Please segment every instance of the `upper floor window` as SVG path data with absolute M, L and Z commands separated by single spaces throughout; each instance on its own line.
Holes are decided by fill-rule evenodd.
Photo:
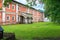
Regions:
M 21 5 L 19 5 L 18 8 L 19 11 L 21 6 Z
M 6 20 L 10 20 L 10 17 L 8 16 L 7 15 Z
M 15 9 L 15 5 L 13 3 L 12 7 L 13 11 Z
M 10 5 L 8 5 L 7 8 L 10 8 Z

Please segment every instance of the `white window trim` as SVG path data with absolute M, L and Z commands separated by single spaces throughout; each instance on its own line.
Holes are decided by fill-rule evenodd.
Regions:
M 14 6 L 14 9 L 12 8 L 14 11 L 15 10 L 15 6 L 16 5 L 12 4 L 12 7 Z
M 18 4 L 16 4 L 16 13 L 18 13 Z
M 6 20 L 9 21 L 10 21 L 10 16 L 6 16 Z M 9 20 L 7 20 L 7 17 L 9 17 Z
M 27 13 L 29 13 L 30 9 L 28 7 Z

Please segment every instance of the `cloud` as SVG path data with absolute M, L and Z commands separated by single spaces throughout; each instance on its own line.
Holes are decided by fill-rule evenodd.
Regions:
M 24 4 L 27 4 L 26 0 L 15 0 L 17 1 Z
M 36 9 L 45 10 L 43 9 L 44 5 L 45 4 L 39 4 L 37 0 L 36 2 L 37 6 L 31 6 Z M 17 1 L 24 4 L 27 4 L 26 0 L 15 0 Z

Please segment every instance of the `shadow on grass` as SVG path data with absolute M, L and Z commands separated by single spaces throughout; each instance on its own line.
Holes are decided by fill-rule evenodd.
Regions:
M 52 37 L 42 38 L 39 37 L 35 37 L 31 39 L 36 40 L 60 40 L 60 37 L 55 37 L 57 38 Z

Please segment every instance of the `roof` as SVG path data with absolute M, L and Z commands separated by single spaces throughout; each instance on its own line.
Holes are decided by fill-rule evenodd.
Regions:
M 20 4 L 24 6 L 32 9 L 37 11 L 41 12 L 41 11 L 29 6 L 21 3 L 17 1 L 13 0 L 13 2 Z M 42 12 L 43 14 L 43 11 Z
M 40 12 L 43 13 L 45 12 L 39 9 Z

